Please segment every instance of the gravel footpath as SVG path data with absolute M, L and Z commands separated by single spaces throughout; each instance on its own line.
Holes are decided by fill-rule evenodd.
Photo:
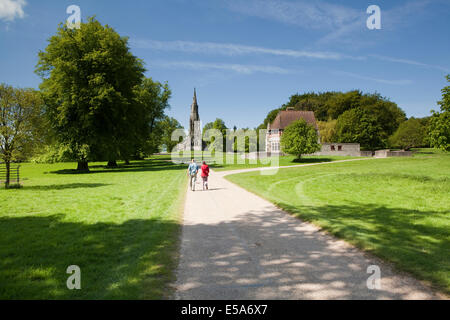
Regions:
M 210 179 L 210 190 L 203 192 L 199 180 L 196 192 L 188 191 L 185 206 L 180 257 L 175 286 L 175 299 L 191 300 L 206 299 L 230 300 L 279 299 L 436 299 L 447 298 L 435 293 L 420 282 L 407 275 L 394 271 L 389 265 L 358 249 L 321 231 L 316 227 L 291 216 L 279 209 L 269 202 L 227 181 L 224 176 L 236 172 L 212 172 Z M 367 273 L 368 266 L 377 265 L 381 271 L 381 290 L 368 290 L 367 281 L 371 274 Z

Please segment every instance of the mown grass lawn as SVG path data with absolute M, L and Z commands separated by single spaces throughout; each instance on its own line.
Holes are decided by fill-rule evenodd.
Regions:
M 450 154 L 436 153 L 429 150 L 424 150 L 412 158 L 390 158 L 331 164 L 309 167 L 281 169 L 275 176 L 264 176 L 257 172 L 232 175 L 227 178 L 233 182 L 271 201 L 284 209 L 305 220 L 313 222 L 328 231 L 393 263 L 400 268 L 412 273 L 421 279 L 427 280 L 440 290 L 450 294 Z
M 247 159 L 242 159 L 240 155 L 226 154 L 222 154 L 222 161 L 217 161 L 217 157 L 212 157 L 207 153 L 196 152 L 190 157 L 186 157 L 186 155 L 181 156 L 175 155 L 173 158 L 170 154 L 154 156 L 157 159 L 188 163 L 192 157 L 199 163 L 205 160 L 210 166 L 210 167 L 216 171 L 226 171 L 244 169 L 248 169 L 273 166 L 278 167 L 290 166 L 314 163 L 332 162 L 334 161 L 355 159 L 355 157 L 345 156 L 304 156 L 298 161 L 295 156 L 286 156 L 272 157 L 264 159 L 253 160 Z
M 162 299 L 169 295 L 168 283 L 174 279 L 173 270 L 175 266 L 180 226 L 181 207 L 186 185 L 185 166 L 179 166 L 158 160 L 136 162 L 112 170 L 103 168 L 104 164 L 91 164 L 91 174 L 74 174 L 75 163 L 47 165 L 23 164 L 22 174 L 27 180 L 23 181 L 24 188 L 19 190 L 0 190 L 0 299 Z M 66 270 L 71 264 L 81 267 L 81 290 L 69 291 L 66 286 L 67 277 Z

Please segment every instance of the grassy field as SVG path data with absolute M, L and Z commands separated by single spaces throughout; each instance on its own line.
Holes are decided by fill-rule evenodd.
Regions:
M 217 159 L 208 155 L 197 152 L 193 156 L 198 163 L 204 160 L 216 171 L 225 171 L 263 167 L 276 166 L 278 167 L 298 165 L 312 163 L 332 162 L 334 161 L 354 159 L 356 157 L 340 156 L 306 156 L 297 161 L 295 156 L 287 156 L 273 157 L 265 159 L 257 160 L 241 159 L 240 156 L 231 154 L 223 154 L 223 158 L 222 163 L 216 162 Z M 154 157 L 155 159 L 166 160 L 173 160 L 170 155 L 159 155 Z M 186 157 L 174 157 L 175 161 L 185 162 L 185 163 L 190 161 L 190 159 Z
M 0 190 L 0 299 L 162 299 L 169 294 L 168 283 L 173 280 L 173 270 L 175 266 L 180 226 L 181 206 L 186 187 L 185 166 L 176 166 L 160 160 L 135 162 L 113 170 L 103 168 L 104 164 L 91 164 L 91 174 L 74 174 L 75 164 L 36 165 L 23 164 L 24 189 L 18 190 Z M 81 267 L 81 290 L 69 291 L 66 286 L 68 275 L 66 270 L 71 264 Z
M 281 169 L 276 176 L 263 176 L 256 172 L 232 175 L 228 179 L 269 200 L 286 210 L 305 220 L 313 222 L 331 233 L 348 241 L 393 263 L 398 267 L 412 273 L 421 279 L 427 280 L 440 290 L 450 294 L 450 154 L 436 153 L 429 150 L 423 150 L 412 158 L 399 158 L 377 159 L 309 167 Z

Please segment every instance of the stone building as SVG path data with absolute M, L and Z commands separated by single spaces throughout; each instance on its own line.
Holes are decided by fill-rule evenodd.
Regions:
M 290 108 L 285 109 L 287 110 L 280 111 L 274 121 L 268 125 L 266 137 L 266 153 L 281 153 L 281 147 L 280 145 L 281 137 L 285 128 L 295 121 L 302 119 L 304 119 L 307 123 L 315 128 L 319 136 L 319 131 L 316 119 L 313 111 L 297 111 Z
M 322 147 L 321 151 L 314 154 L 314 155 L 331 156 L 335 155 L 338 156 L 350 156 L 357 157 L 362 156 L 360 148 L 360 144 L 354 143 L 322 143 Z M 371 157 L 371 153 L 370 151 L 370 155 Z

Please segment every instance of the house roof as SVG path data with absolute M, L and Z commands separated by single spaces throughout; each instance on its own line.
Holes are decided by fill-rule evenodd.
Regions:
M 283 130 L 293 122 L 298 120 L 303 119 L 309 124 L 313 126 L 314 128 L 318 129 L 316 119 L 313 111 L 303 111 L 287 110 L 283 110 L 285 111 L 280 111 L 274 121 L 270 125 L 270 130 Z

